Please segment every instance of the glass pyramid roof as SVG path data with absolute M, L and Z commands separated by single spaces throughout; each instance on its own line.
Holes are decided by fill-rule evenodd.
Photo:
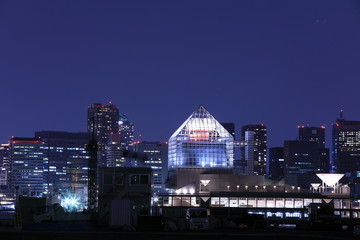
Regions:
M 190 116 L 174 133 L 169 140 L 169 168 L 184 167 L 231 167 L 233 163 L 233 145 L 234 140 L 232 136 L 201 104 Z

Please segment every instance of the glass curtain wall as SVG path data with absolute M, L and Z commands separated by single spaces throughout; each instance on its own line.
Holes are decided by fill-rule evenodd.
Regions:
M 224 168 L 229 168 L 233 166 L 234 154 L 234 141 L 233 136 L 208 112 L 202 105 L 192 113 L 192 114 L 169 139 L 169 157 L 168 161 L 169 169 L 173 169 L 179 167 L 185 167 Z

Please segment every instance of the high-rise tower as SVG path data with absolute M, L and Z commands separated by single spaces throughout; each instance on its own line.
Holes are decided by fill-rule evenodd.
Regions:
M 347 173 L 354 177 L 360 177 L 360 121 L 348 121 L 344 119 L 341 112 L 339 120 L 338 118 L 335 124 L 333 124 L 333 138 L 332 136 L 333 144 L 333 164 L 335 167 L 334 171 L 338 173 Z
M 119 133 L 119 110 L 115 104 L 109 103 L 109 105 L 103 105 L 99 103 L 95 103 L 88 106 L 87 123 L 87 128 L 89 133 L 92 134 L 93 130 L 98 143 L 98 166 L 106 166 L 106 149 L 105 147 L 108 141 L 108 136 L 112 133 Z
M 20 195 L 36 197 L 42 197 L 46 190 L 46 182 L 44 178 L 44 172 L 46 161 L 44 158 L 43 143 L 41 138 L 26 138 L 12 137 L 10 141 L 10 185 L 13 190 L 17 187 L 19 187 L 19 193 Z
M 265 175 L 266 173 L 267 146 L 267 127 L 263 124 L 257 124 L 253 125 L 246 125 L 242 127 L 241 132 L 241 140 L 246 144 L 241 147 L 241 161 L 245 167 L 244 172 L 249 175 L 255 174 L 253 175 Z
M 123 150 L 132 150 L 132 148 L 134 144 L 134 125 L 128 118 L 125 114 L 120 114 L 119 119 L 119 128 L 120 140 L 122 147 Z

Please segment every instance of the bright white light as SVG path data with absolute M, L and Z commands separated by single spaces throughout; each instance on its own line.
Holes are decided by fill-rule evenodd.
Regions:
M 335 184 L 345 175 L 343 174 L 334 174 L 326 173 L 322 173 L 320 174 L 315 174 L 328 186 L 335 186 Z
M 70 195 L 63 197 L 63 199 L 61 201 L 61 206 L 67 211 L 78 211 L 80 206 L 79 200 L 76 196 L 72 195 Z
M 206 185 L 209 184 L 210 180 L 200 180 L 200 181 L 204 186 L 208 186 Z
M 319 189 L 317 188 L 321 185 L 318 183 L 311 183 L 311 186 L 315 189 Z

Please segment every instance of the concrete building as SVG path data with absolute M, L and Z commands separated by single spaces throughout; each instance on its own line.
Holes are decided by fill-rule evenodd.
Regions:
M 152 169 L 139 167 L 134 168 L 130 167 L 100 167 L 98 178 L 99 190 L 98 197 L 99 201 L 98 222 L 104 225 L 109 225 L 112 219 L 118 216 L 126 213 L 123 211 L 131 211 L 130 214 L 132 216 L 131 223 L 132 224 L 136 225 L 137 216 L 145 215 L 145 216 L 150 214 L 151 204 L 152 182 L 153 184 L 152 173 Z M 118 200 L 125 200 L 130 202 L 131 207 L 125 209 L 117 207 Z

